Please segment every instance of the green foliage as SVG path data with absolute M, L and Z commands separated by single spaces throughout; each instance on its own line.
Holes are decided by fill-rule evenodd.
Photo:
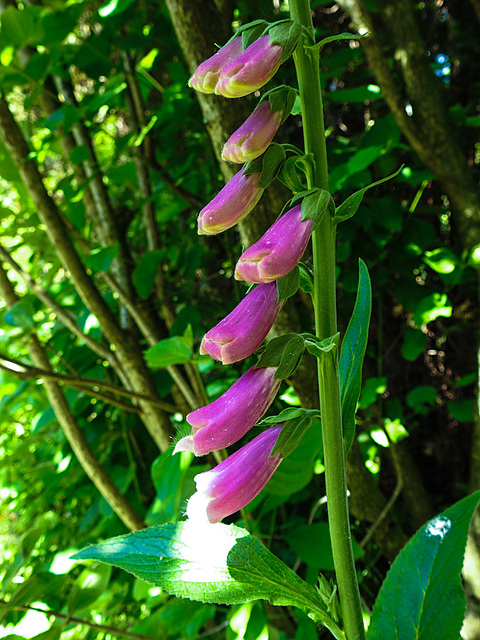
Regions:
M 409 542 L 392 567 L 382 587 L 373 613 L 368 632 L 368 640 L 397 636 L 408 640 L 439 637 L 458 637 L 465 612 L 465 600 L 460 577 L 468 528 L 473 513 L 480 497 L 479 491 L 458 503 L 427 523 Z

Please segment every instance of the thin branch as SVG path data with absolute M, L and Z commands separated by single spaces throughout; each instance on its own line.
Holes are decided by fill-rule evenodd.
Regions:
M 138 400 L 143 400 L 155 405 L 172 414 L 178 413 L 178 408 L 171 404 L 163 401 L 150 398 L 147 396 L 126 390 L 106 381 L 102 381 L 94 378 L 66 375 L 44 370 L 36 367 L 32 367 L 12 358 L 0 354 L 0 368 L 5 371 L 15 376 L 25 380 L 34 379 L 42 379 L 55 380 L 73 388 L 83 389 L 88 394 L 103 399 L 124 409 L 138 413 L 143 413 L 141 408 L 122 403 L 109 395 L 96 393 L 95 388 L 104 388 L 109 390 L 118 395 L 129 397 Z M 17 369 L 6 366 L 1 361 L 13 364 Z M 88 388 L 94 386 L 94 391 Z
M 53 311 L 66 328 L 67 328 L 82 341 L 95 353 L 108 362 L 113 366 L 117 365 L 115 356 L 110 350 L 104 347 L 82 331 L 76 322 L 64 308 L 42 287 L 26 272 L 20 266 L 6 250 L 0 244 L 0 256 L 24 281 L 40 300 Z
M 60 426 L 76 457 L 85 472 L 113 510 L 129 530 L 134 531 L 146 527 L 143 521 L 114 483 L 96 457 L 81 429 L 80 429 L 62 390 L 58 384 L 51 380 L 45 380 L 44 386 L 48 400 L 54 412 Z M 36 334 L 32 332 L 27 346 L 30 357 L 37 368 L 44 370 L 51 371 L 49 360 Z M 0 294 L 10 308 L 18 302 L 18 298 L 3 266 L 0 263 Z
M 142 311 L 139 307 L 134 305 L 133 301 L 126 294 L 112 275 L 105 272 L 99 272 L 98 276 L 102 278 L 114 293 L 116 293 L 134 320 L 150 346 L 155 345 L 162 337 L 158 335 L 156 328 L 152 323 L 150 317 Z M 176 367 L 171 365 L 166 368 L 192 410 L 196 409 L 199 405 L 193 393 L 188 384 Z
M 68 623 L 80 624 L 96 630 L 100 632 L 108 633 L 133 640 L 153 640 L 151 637 L 136 633 L 126 631 L 106 625 L 103 625 L 73 616 L 69 616 L 60 612 L 50 609 L 45 610 L 31 605 L 14 605 L 10 607 L 9 603 L 2 599 L 0 599 L 0 606 L 4 606 L 17 611 L 33 611 L 41 613 L 47 616 L 52 616 L 56 618 L 64 620 Z

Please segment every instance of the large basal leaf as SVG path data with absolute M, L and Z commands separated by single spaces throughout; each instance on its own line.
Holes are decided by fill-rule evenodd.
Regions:
M 393 565 L 380 591 L 373 613 L 368 632 L 368 640 L 387 640 L 395 638 L 407 640 L 458 639 L 466 607 L 460 574 L 462 567 L 469 523 L 480 498 L 480 492 L 476 492 L 451 507 L 422 527 L 408 543 Z
M 362 366 L 368 339 L 368 333 L 371 310 L 371 286 L 368 271 L 364 262 L 360 258 L 359 263 L 359 281 L 357 291 L 357 296 L 353 313 L 349 323 L 342 343 L 339 368 L 342 409 L 342 419 L 346 446 L 348 451 L 353 440 L 355 428 L 355 414 L 357 402 L 360 394 L 362 374 Z
M 294 572 L 278 559 L 257 539 L 237 526 L 219 524 L 211 525 L 197 522 L 188 521 L 177 523 L 169 523 L 114 538 L 81 551 L 72 557 L 79 560 L 90 559 L 97 560 L 120 567 L 176 596 L 209 603 L 237 604 L 259 599 L 264 599 L 275 605 L 294 605 L 307 612 L 315 619 L 334 631 L 335 637 L 344 637 L 342 633 L 328 615 L 315 589 L 299 578 Z

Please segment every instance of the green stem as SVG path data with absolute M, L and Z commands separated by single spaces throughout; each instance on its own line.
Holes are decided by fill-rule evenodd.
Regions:
M 346 484 L 346 465 L 343 438 L 337 355 L 336 350 L 326 353 L 318 362 L 319 390 L 321 413 L 328 515 L 334 563 L 346 636 L 348 640 L 365 640 L 365 633 L 351 541 Z M 328 174 L 318 53 L 310 52 L 299 43 L 294 55 L 301 101 L 305 147 L 305 153 L 312 154 L 314 161 L 314 175 L 307 187 L 317 187 L 328 190 Z M 314 270 L 314 299 L 316 334 L 321 339 L 335 335 L 337 331 L 336 307 L 335 240 L 335 230 L 330 216 L 326 213 L 312 238 Z M 310 8 L 308 0 L 290 0 L 291 17 L 305 28 L 313 38 L 314 34 Z

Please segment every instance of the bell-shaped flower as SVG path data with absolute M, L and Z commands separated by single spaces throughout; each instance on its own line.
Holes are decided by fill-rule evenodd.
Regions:
M 276 367 L 266 367 L 256 368 L 252 367 L 244 374 L 220 397 L 209 405 L 198 409 L 187 415 L 187 421 L 192 427 L 192 435 L 187 436 L 178 441 L 174 450 L 174 454 L 180 451 L 191 451 L 198 457 L 229 446 L 241 439 L 256 423 L 265 413 L 273 401 L 282 381 L 275 378 Z
M 273 139 L 282 121 L 283 115 L 283 111 L 272 111 L 268 98 L 260 104 L 245 121 L 230 137 L 224 146 L 222 152 L 222 156 L 223 160 L 239 163 L 247 162 L 256 158 L 263 154 Z
M 302 221 L 301 205 L 297 205 L 277 219 L 274 223 L 261 238 L 244 252 L 238 261 L 235 272 L 235 279 L 255 283 L 268 283 L 286 275 L 294 268 L 301 258 L 311 236 L 313 220 L 309 219 Z
M 228 98 L 236 98 L 246 96 L 264 86 L 273 76 L 280 65 L 283 51 L 283 46 L 272 44 L 270 35 L 266 34 L 257 39 L 233 60 L 223 67 L 215 87 L 215 93 Z
M 270 455 L 276 442 L 282 426 L 277 426 L 268 429 L 226 459 L 213 469 L 199 474 L 194 477 L 196 483 L 197 491 L 190 499 L 187 506 L 187 515 L 191 520 L 217 522 L 241 509 L 254 499 L 265 486 L 279 465 L 282 459 L 280 454 Z
M 247 294 L 232 312 L 205 334 L 200 347 L 200 353 L 209 355 L 225 364 L 233 363 L 248 357 L 260 346 L 272 326 L 281 307 L 283 301 L 278 301 L 277 287 L 276 283 L 260 284 Z
M 233 226 L 249 214 L 262 196 L 264 189 L 258 187 L 261 172 L 244 175 L 244 170 L 241 170 L 232 178 L 228 182 L 211 202 L 200 211 L 198 218 L 198 234 L 212 235 L 220 233 Z
M 225 45 L 215 54 L 199 65 L 189 80 L 188 85 L 193 88 L 203 93 L 213 93 L 215 89 L 219 76 L 223 68 L 238 56 L 242 51 L 242 37 L 236 37 Z

